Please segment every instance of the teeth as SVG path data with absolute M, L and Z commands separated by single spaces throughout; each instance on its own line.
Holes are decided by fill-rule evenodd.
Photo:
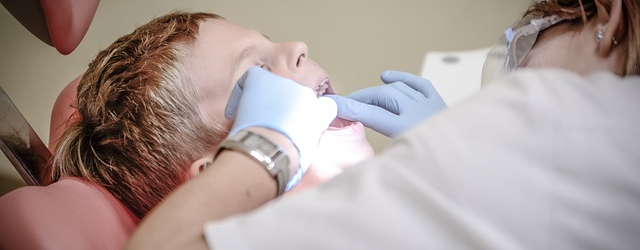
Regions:
M 318 97 L 324 95 L 329 86 L 329 81 L 328 79 L 324 79 L 321 84 L 317 87 L 315 91 L 316 91 Z

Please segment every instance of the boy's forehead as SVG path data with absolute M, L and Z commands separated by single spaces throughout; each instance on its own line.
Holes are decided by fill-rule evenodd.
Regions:
M 248 28 L 228 21 L 224 19 L 206 19 L 201 25 L 200 23 L 199 34 L 201 36 L 215 35 L 218 36 L 234 36 L 247 33 L 253 30 Z
M 230 22 L 224 19 L 208 19 L 200 24 L 197 40 L 213 40 L 224 41 L 224 40 L 236 42 L 243 40 L 248 38 L 252 40 L 255 39 L 266 39 L 270 41 L 270 37 L 264 34 L 257 31 L 257 30 Z

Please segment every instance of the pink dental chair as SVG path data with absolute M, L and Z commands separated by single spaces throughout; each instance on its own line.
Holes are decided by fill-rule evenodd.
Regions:
M 44 144 L 5 92 L 0 87 L 0 147 L 28 185 L 14 190 L 0 198 L 0 249 L 102 249 L 109 250 L 122 249 L 140 220 L 105 189 L 80 178 L 64 178 L 52 183 L 50 164 L 53 149 L 65 127 L 74 120 L 74 109 L 71 105 L 74 100 L 79 77 L 67 85 L 57 98 L 52 111 L 49 147 Z M 75 49 L 87 30 L 100 0 L 0 0 L 2 4 L 31 32 L 46 43 L 54 47 L 62 54 L 69 54 Z

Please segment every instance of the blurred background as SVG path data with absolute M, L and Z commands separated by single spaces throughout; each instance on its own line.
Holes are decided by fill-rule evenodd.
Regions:
M 237 24 L 253 28 L 267 35 L 275 42 L 295 40 L 307 43 L 311 57 L 328 71 L 338 93 L 345 94 L 364 87 L 380 84 L 379 75 L 383 70 L 394 69 L 420 74 L 426 54 L 430 51 L 464 51 L 491 46 L 502 32 L 526 11 L 530 0 L 352 0 L 348 1 L 336 0 L 310 1 L 306 0 L 276 0 L 268 1 L 234 0 L 102 0 L 99 5 L 91 26 L 79 46 L 70 55 L 62 55 L 53 48 L 40 41 L 18 22 L 4 7 L 0 8 L 0 84 L 46 144 L 48 140 L 50 115 L 52 107 L 60 91 L 72 80 L 83 72 L 96 53 L 121 36 L 153 18 L 174 10 L 214 12 Z M 0 195 L 25 184 L 3 153 L 0 157 Z M 380 152 L 390 140 L 369 130 L 367 135 L 375 150 Z

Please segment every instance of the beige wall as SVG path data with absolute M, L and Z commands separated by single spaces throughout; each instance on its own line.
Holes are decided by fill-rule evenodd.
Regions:
M 379 84 L 378 74 L 387 68 L 419 73 L 424 55 L 427 51 L 440 50 L 466 50 L 491 45 L 502 31 L 525 10 L 530 0 L 324 0 L 320 1 L 290 0 L 256 1 L 244 0 L 102 0 L 92 25 L 80 46 L 71 55 L 63 56 L 39 41 L 18 23 L 4 8 L 0 8 L 0 83 L 44 141 L 48 142 L 50 111 L 59 91 L 71 80 L 82 72 L 95 54 L 115 39 L 154 17 L 172 10 L 205 11 L 215 12 L 236 23 L 254 28 L 268 35 L 275 41 L 297 40 L 306 42 L 310 49 L 310 56 L 328 70 L 339 93 L 345 94 L 363 87 Z M 0 176 L 20 179 L 2 153 L 0 157 Z M 368 135 L 376 150 L 381 150 L 389 140 L 368 130 Z

